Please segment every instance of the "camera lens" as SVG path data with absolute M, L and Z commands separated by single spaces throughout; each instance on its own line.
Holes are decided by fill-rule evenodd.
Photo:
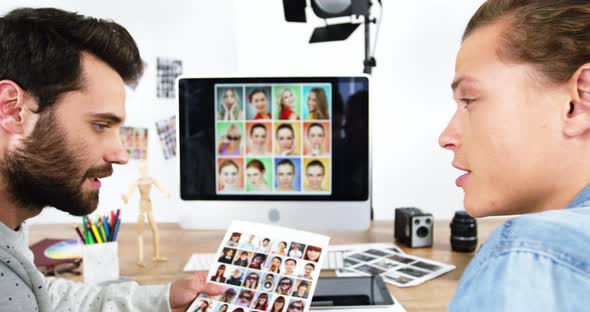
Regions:
M 423 238 L 427 236 L 429 232 L 428 228 L 422 226 L 418 228 L 416 234 L 421 238 Z
M 264 283 L 264 287 L 267 289 L 271 289 L 272 287 L 272 283 L 268 281 Z
M 451 229 L 451 238 L 450 238 L 452 250 L 460 252 L 470 252 L 474 251 L 477 245 L 477 225 L 476 220 L 464 211 L 456 211 L 453 219 L 450 225 Z

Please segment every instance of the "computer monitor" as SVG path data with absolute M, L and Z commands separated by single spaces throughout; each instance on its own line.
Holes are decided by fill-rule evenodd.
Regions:
M 369 227 L 371 206 L 371 171 L 369 107 L 369 76 L 305 77 L 198 77 L 180 76 L 177 81 L 180 196 L 182 201 L 179 223 L 184 228 L 212 229 L 225 228 L 234 220 L 256 221 L 304 229 L 361 230 Z

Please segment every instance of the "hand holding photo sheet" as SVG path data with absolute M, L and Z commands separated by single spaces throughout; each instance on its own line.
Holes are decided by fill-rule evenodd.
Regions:
M 326 236 L 280 227 L 248 222 L 234 221 L 230 226 L 219 248 L 214 262 L 208 273 L 207 281 L 226 287 L 225 294 L 214 297 L 199 295 L 187 311 L 213 312 L 286 311 L 290 309 L 294 311 L 308 311 L 321 269 L 321 264 L 325 257 L 330 238 Z

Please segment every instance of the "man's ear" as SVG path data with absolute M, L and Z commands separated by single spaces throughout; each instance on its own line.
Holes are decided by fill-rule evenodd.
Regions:
M 0 128 L 6 132 L 16 134 L 24 134 L 24 128 L 23 111 L 26 109 L 25 104 L 26 92 L 14 82 L 9 80 L 0 80 Z
M 590 131 L 590 62 L 580 67 L 572 77 L 568 83 L 572 101 L 569 103 L 569 107 L 564 107 L 564 131 L 565 135 L 572 137 L 584 134 Z

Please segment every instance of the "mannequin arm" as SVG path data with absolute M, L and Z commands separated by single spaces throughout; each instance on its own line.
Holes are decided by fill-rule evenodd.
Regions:
M 137 181 L 134 181 L 131 185 L 127 193 L 122 194 L 122 200 L 126 205 L 129 199 L 129 198 L 133 193 L 138 184 Z
M 169 198 L 171 197 L 171 193 L 165 190 L 161 185 L 157 179 L 153 178 L 152 177 L 152 182 L 161 192 L 165 194 L 165 196 Z

